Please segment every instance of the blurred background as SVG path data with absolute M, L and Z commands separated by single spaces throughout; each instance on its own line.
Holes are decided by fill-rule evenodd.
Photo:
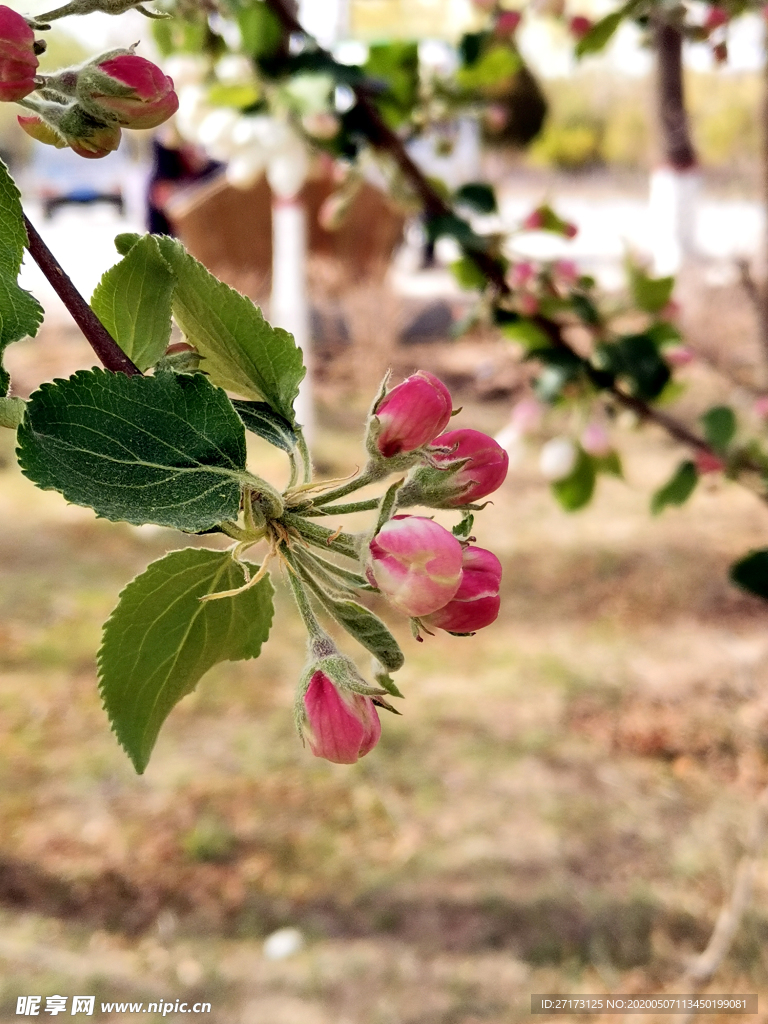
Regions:
M 504 564 L 501 617 L 472 640 L 443 636 L 416 645 L 404 623 L 377 606 L 405 649 L 403 717 L 387 719 L 377 750 L 351 768 L 314 760 L 297 739 L 290 711 L 305 640 L 285 590 L 279 589 L 273 634 L 258 662 L 218 665 L 172 713 L 145 776 L 136 777 L 100 709 L 94 660 L 102 624 L 127 580 L 181 541 L 171 530 L 110 524 L 29 485 L 16 467 L 10 430 L 0 440 L 0 1018 L 13 1021 L 19 994 L 93 994 L 100 1001 L 209 1000 L 217 1024 L 504 1024 L 529 1017 L 531 992 L 668 992 L 708 939 L 745 842 L 756 797 L 768 781 L 768 640 L 765 605 L 728 585 L 726 567 L 749 547 L 765 546 L 768 515 L 753 495 L 711 476 L 686 507 L 650 519 L 647 498 L 667 479 L 681 452 L 655 428 L 620 433 L 626 480 L 603 479 L 589 509 L 571 517 L 555 505 L 537 464 L 540 444 L 563 427 L 555 412 L 514 449 L 509 477 L 482 518 L 477 543 L 495 549 Z M 370 193 L 377 241 L 363 244 L 353 222 L 331 241 L 313 226 L 326 189 L 316 176 L 306 185 L 311 241 L 307 266 L 317 423 L 314 457 L 323 476 L 347 476 L 363 460 L 362 427 L 373 389 L 388 367 L 396 380 L 422 367 L 448 383 L 463 423 L 497 435 L 527 390 L 530 372 L 510 343 L 483 329 L 451 337 L 471 302 L 446 269 L 456 253 L 442 242 L 428 261 L 418 221 Z M 562 29 L 531 20 L 519 43 L 550 105 L 542 129 L 527 148 L 480 147 L 479 168 L 499 188 L 502 224 L 512 224 L 545 198 L 581 229 L 573 241 L 536 234 L 519 244 L 535 257 L 576 260 L 610 289 L 619 287 L 625 252 L 652 253 L 647 177 L 657 162 L 648 54 L 628 27 L 605 55 L 576 67 Z M 685 70 L 694 134 L 702 165 L 694 257 L 683 267 L 677 294 L 680 326 L 693 353 L 677 409 L 689 421 L 722 395 L 748 420 L 761 387 L 762 359 L 754 314 L 741 287 L 738 261 L 759 258 L 764 219 L 761 192 L 762 25 L 749 16 L 735 25 L 729 66 L 716 69 L 704 47 L 689 47 Z M 0 150 L 19 180 L 30 217 L 87 297 L 116 256 L 111 239 L 121 231 L 145 230 L 154 155 L 149 133 L 128 133 L 120 151 L 102 162 L 31 144 L 7 105 L 0 108 Z M 227 193 L 204 182 L 167 206 L 172 228 L 216 272 L 269 306 L 269 198 L 263 180 L 251 188 L 252 224 L 244 235 Z M 91 351 L 33 265 L 24 266 L 22 282 L 44 302 L 48 317 L 37 339 L 12 346 L 6 358 L 18 395 L 93 362 Z M 473 23 L 472 5 L 421 3 L 412 27 L 381 3 L 359 1 L 335 45 L 364 47 L 381 32 L 418 33 L 422 42 L 446 46 Z M 768 994 L 768 869 L 759 865 L 753 902 L 711 990 Z M 154 55 L 145 20 L 92 17 L 52 34 L 50 66 L 78 61 L 96 49 L 143 40 L 139 53 Z M 277 484 L 288 478 L 279 452 L 250 437 L 252 464 Z M 339 12 L 314 0 L 302 12 L 322 30 Z

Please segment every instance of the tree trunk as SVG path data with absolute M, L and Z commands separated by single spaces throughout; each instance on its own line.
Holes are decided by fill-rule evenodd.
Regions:
M 653 224 L 653 244 L 655 268 L 658 273 L 676 273 L 695 252 L 695 209 L 699 180 L 696 154 L 691 136 L 689 119 L 685 104 L 682 58 L 683 37 L 678 28 L 660 21 L 655 25 L 656 67 L 656 98 L 660 164 L 651 174 L 650 205 Z

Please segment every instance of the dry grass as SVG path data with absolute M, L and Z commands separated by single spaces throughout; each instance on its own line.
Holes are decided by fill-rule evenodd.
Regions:
M 11 435 L 0 436 L 0 564 L 4 580 L 0 596 L 0 1021 L 12 1020 L 19 993 L 93 993 L 99 999 L 209 999 L 220 1024 L 506 1024 L 528 1016 L 530 992 L 657 991 L 674 982 L 689 956 L 702 947 L 732 876 L 755 794 L 768 780 L 768 637 L 765 606 L 731 589 L 726 578 L 727 564 L 749 547 L 764 544 L 768 515 L 756 499 L 732 485 L 703 486 L 688 506 L 651 521 L 646 500 L 680 456 L 662 435 L 623 436 L 628 481 L 602 480 L 594 506 L 576 517 L 559 512 L 537 476 L 533 456 L 513 470 L 497 501 L 478 519 L 478 542 L 498 550 L 505 568 L 502 616 L 474 640 L 442 637 L 417 646 L 399 621 L 393 623 L 409 656 L 401 681 L 404 716 L 388 719 L 377 751 L 350 769 L 314 761 L 294 736 L 289 705 L 304 655 L 301 631 L 282 591 L 272 638 L 258 663 L 221 665 L 172 713 L 147 773 L 138 779 L 114 741 L 98 701 L 93 660 L 101 623 L 130 576 L 179 541 L 172 532 L 114 526 L 31 487 L 14 466 Z M 348 471 L 362 457 L 357 432 L 369 396 L 326 374 L 319 458 L 329 475 Z M 714 990 L 768 994 L 768 870 L 759 873 L 754 909 Z M 44 365 L 29 344 L 12 354 L 22 389 L 84 357 L 73 336 L 47 348 Z M 298 925 L 308 939 L 304 952 L 281 963 L 263 959 L 260 939 L 284 923 Z M 432 346 L 398 356 L 437 369 L 476 362 L 479 351 Z M 502 426 L 505 404 L 474 404 L 471 388 L 462 421 L 490 430 Z M 686 408 L 691 416 L 714 386 L 707 370 L 695 369 Z M 253 456 L 276 481 L 284 470 L 277 455 L 254 445 Z

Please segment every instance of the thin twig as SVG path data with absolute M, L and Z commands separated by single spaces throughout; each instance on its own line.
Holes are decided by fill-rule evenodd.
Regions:
M 27 217 L 24 218 L 28 238 L 28 250 L 86 338 L 106 369 L 130 375 L 140 375 L 141 371 L 120 348 L 74 285 Z
M 703 990 L 713 978 L 717 970 L 727 955 L 750 902 L 756 868 L 768 835 L 768 785 L 758 798 L 745 849 L 736 869 L 733 886 L 729 898 L 723 905 L 707 946 L 689 967 L 674 991 L 694 994 Z M 689 1012 L 679 1024 L 689 1024 L 696 1016 L 695 1012 Z

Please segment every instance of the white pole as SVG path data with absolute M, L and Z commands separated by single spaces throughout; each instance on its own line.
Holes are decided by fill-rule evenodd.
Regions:
M 312 382 L 311 334 L 306 280 L 307 246 L 306 212 L 300 199 L 296 196 L 287 199 L 274 195 L 272 209 L 273 235 L 273 268 L 271 306 L 271 323 L 290 332 L 302 352 L 307 372 L 301 386 L 295 409 L 298 423 L 302 425 L 307 443 L 312 444 L 315 432 L 315 421 Z
M 700 173 L 696 167 L 680 170 L 667 166 L 655 168 L 650 177 L 649 211 L 652 229 L 654 270 L 659 275 L 675 274 L 696 258 L 696 225 L 697 199 L 700 186 Z

